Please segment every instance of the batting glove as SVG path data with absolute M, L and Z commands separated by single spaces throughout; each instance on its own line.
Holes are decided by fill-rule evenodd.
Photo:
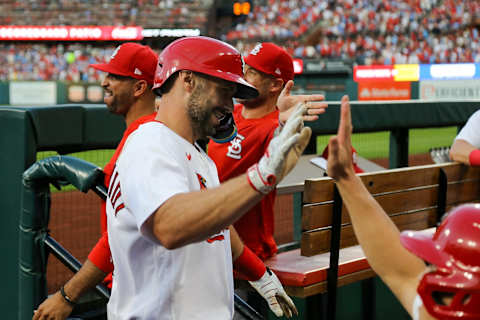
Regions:
M 252 286 L 268 303 L 270 308 L 274 314 L 278 317 L 285 316 L 289 318 L 293 316 L 293 314 L 298 315 L 298 312 L 292 300 L 286 293 L 278 278 L 271 270 L 267 268 L 266 272 L 259 280 L 255 281 L 248 281 Z
M 277 129 L 273 138 L 270 142 L 266 152 L 259 161 L 248 169 L 247 176 L 251 186 L 256 190 L 264 194 L 270 193 L 281 180 L 295 165 L 310 140 L 311 133 L 311 129 L 303 126 L 303 121 L 302 117 L 306 112 L 307 108 L 304 103 L 299 103 L 283 127 Z

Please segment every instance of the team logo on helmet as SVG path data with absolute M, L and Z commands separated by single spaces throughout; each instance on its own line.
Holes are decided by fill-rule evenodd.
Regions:
M 258 43 L 260 44 L 258 44 L 254 47 L 250 53 L 252 55 L 257 55 L 259 53 L 262 48 L 262 44 Z

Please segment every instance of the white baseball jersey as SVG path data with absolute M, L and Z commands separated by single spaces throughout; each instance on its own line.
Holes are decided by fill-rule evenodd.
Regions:
M 456 137 L 455 140 L 460 139 L 465 140 L 476 148 L 480 148 L 480 110 L 479 110 L 472 114 L 465 125 Z
M 219 185 L 217 170 L 212 160 L 197 146 L 193 145 L 159 122 L 150 122 L 142 125 L 130 135 L 118 160 L 111 179 L 107 202 L 107 214 L 109 243 L 115 268 L 111 297 L 107 307 L 109 320 L 126 319 L 140 319 L 144 320 L 157 319 L 173 320 L 214 319 L 231 319 L 233 315 L 233 292 L 232 261 L 229 231 L 225 230 L 207 240 L 192 244 L 173 250 L 166 249 L 159 243 L 144 223 L 165 201 L 176 194 L 214 187 Z

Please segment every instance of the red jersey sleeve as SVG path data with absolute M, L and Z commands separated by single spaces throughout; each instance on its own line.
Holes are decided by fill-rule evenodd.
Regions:
M 108 233 L 104 232 L 93 249 L 91 251 L 88 258 L 94 265 L 106 273 L 111 273 L 114 268 L 113 264 L 111 260 L 111 254 L 108 242 Z

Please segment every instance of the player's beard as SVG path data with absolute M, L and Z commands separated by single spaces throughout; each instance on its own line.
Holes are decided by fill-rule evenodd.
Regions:
M 103 100 L 107 104 L 107 108 L 110 112 L 115 114 L 126 115 L 128 112 L 130 108 L 134 103 L 134 99 L 132 95 L 128 92 L 125 91 L 121 92 L 114 93 L 109 97 Z
M 204 86 L 197 86 L 193 91 L 191 95 L 188 100 L 187 106 L 187 110 L 190 121 L 192 126 L 194 137 L 197 139 L 203 139 L 216 133 L 215 127 L 212 123 L 213 109 L 209 108 L 210 103 L 210 99 L 205 97 L 205 90 Z

